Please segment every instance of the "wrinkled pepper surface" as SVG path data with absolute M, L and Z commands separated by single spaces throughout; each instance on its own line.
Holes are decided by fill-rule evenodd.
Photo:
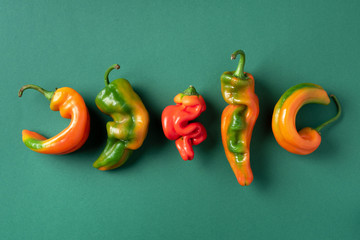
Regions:
M 25 145 L 33 151 L 45 154 L 66 154 L 77 150 L 85 143 L 89 135 L 90 127 L 90 119 L 88 110 L 83 99 L 80 94 L 75 91 L 74 89 L 67 87 L 60 88 L 55 91 L 48 91 L 38 86 L 30 84 L 31 85 L 26 85 L 21 88 L 18 95 L 21 97 L 25 89 L 35 89 L 44 95 L 50 102 L 50 109 L 54 111 L 60 111 L 60 115 L 64 118 L 70 118 L 71 120 L 70 125 L 58 134 L 48 139 L 38 133 L 27 130 L 22 130 L 22 138 Z
M 100 170 L 110 170 L 119 167 L 125 163 L 133 151 L 139 148 L 143 143 L 147 135 L 149 122 L 149 115 L 144 105 L 139 96 L 135 93 L 127 79 L 116 79 L 110 83 L 108 77 L 110 72 L 114 69 L 119 69 L 120 65 L 114 64 L 105 73 L 105 87 L 96 97 L 95 102 L 100 111 L 112 117 L 114 121 L 108 122 L 106 126 L 108 137 L 105 149 L 94 163 L 93 166 Z
M 310 154 L 318 148 L 321 142 L 321 137 L 319 133 L 322 128 L 339 118 L 341 113 L 341 107 L 339 102 L 334 95 L 330 95 L 336 103 L 338 110 L 336 116 L 314 129 L 309 127 L 304 128 L 298 132 L 296 128 L 296 116 L 300 108 L 305 104 L 314 103 L 326 105 L 330 104 L 330 98 L 324 89 L 318 85 L 310 83 L 303 83 L 292 87 L 283 94 L 277 103 L 274 109 L 272 121 L 272 128 L 275 138 L 279 145 L 288 151 L 296 154 L 305 155 Z
M 223 111 L 221 119 L 221 128 L 222 140 L 226 156 L 235 175 L 240 185 L 244 186 L 250 184 L 253 180 L 253 175 L 250 164 L 250 143 L 253 129 L 259 113 L 259 105 L 258 98 L 254 91 L 254 79 L 252 75 L 244 72 L 245 54 L 242 50 L 237 50 L 230 56 L 233 61 L 237 55 L 240 55 L 239 65 L 235 71 L 224 72 L 221 77 L 221 89 L 224 100 L 229 104 Z
M 174 101 L 177 104 L 168 106 L 162 111 L 162 125 L 165 136 L 170 140 L 174 140 L 177 148 L 183 160 L 192 160 L 194 157 L 193 145 L 198 145 L 206 139 L 207 135 L 205 127 L 200 122 L 189 122 L 199 117 L 202 112 L 206 110 L 206 105 L 202 96 L 198 94 L 196 90 L 192 85 L 183 92 L 175 96 Z

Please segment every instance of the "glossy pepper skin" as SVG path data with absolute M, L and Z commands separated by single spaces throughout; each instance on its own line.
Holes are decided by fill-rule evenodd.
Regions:
M 105 73 L 105 87 L 96 97 L 95 102 L 100 111 L 112 117 L 114 121 L 108 122 L 106 126 L 108 136 L 107 143 L 105 148 L 97 160 L 93 164 L 94 167 L 100 170 L 110 170 L 119 167 L 125 163 L 133 151 L 139 148 L 143 143 L 147 135 L 149 122 L 149 115 L 139 96 L 135 93 L 130 84 L 126 79 L 116 79 L 110 83 L 108 77 L 109 73 L 114 69 L 119 69 L 120 65 L 114 64 Z
M 229 104 L 223 111 L 221 118 L 221 128 L 222 140 L 226 156 L 235 175 L 240 185 L 244 186 L 250 184 L 253 180 L 253 175 L 250 164 L 250 143 L 253 129 L 259 113 L 259 105 L 258 98 L 254 91 L 254 79 L 252 75 L 243 71 L 245 60 L 245 53 L 241 50 L 237 50 L 231 56 L 231 60 L 235 59 L 237 55 L 240 55 L 240 59 L 238 67 L 236 71 L 224 72 L 221 77 L 221 89 L 224 100 Z
M 206 110 L 206 105 L 202 96 L 198 94 L 193 86 L 189 86 L 189 88 L 175 96 L 174 101 L 177 104 L 168 106 L 163 110 L 162 117 L 162 125 L 165 136 L 170 140 L 174 140 L 177 148 L 183 160 L 192 160 L 194 157 L 193 145 L 198 145 L 206 139 L 207 135 L 206 128 L 200 123 L 196 122 L 188 123 L 198 117 L 199 117 L 202 112 Z
M 281 147 L 292 153 L 303 155 L 310 154 L 318 148 L 321 142 L 320 130 L 328 124 L 338 119 L 341 113 L 341 107 L 339 102 L 335 96 L 331 95 L 337 105 L 338 111 L 337 115 L 333 118 L 314 129 L 309 127 L 302 128 L 298 133 L 295 122 L 297 113 L 302 106 L 306 104 L 313 103 L 328 105 L 330 102 L 330 98 L 324 89 L 318 85 L 310 83 L 303 83 L 292 87 L 283 94 L 277 103 L 274 109 L 272 121 L 272 129 L 276 140 Z
M 64 118 L 70 118 L 71 121 L 68 127 L 55 136 L 48 139 L 38 133 L 27 130 L 22 130 L 22 138 L 25 145 L 33 151 L 45 154 L 66 154 L 77 150 L 85 143 L 89 135 L 90 127 L 90 119 L 88 110 L 83 99 L 80 94 L 73 89 L 68 87 L 59 88 L 55 92 L 47 91 L 40 87 L 35 85 L 25 85 L 20 90 L 18 95 L 21 97 L 25 89 L 35 89 L 44 95 L 50 102 L 50 109 L 54 111 L 60 111 L 60 115 Z

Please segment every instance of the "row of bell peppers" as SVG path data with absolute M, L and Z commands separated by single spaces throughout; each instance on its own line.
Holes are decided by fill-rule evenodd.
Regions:
M 232 60 L 240 56 L 239 64 L 235 71 L 224 72 L 221 76 L 221 90 L 224 100 L 229 104 L 223 111 L 221 118 L 221 133 L 225 154 L 238 181 L 243 186 L 248 185 L 253 181 L 253 175 L 250 164 L 250 143 L 253 129 L 259 114 L 259 102 L 255 90 L 254 78 L 250 73 L 244 72 L 245 54 L 241 49 L 231 55 Z M 109 75 L 112 70 L 119 69 L 120 65 L 114 64 L 105 72 L 105 88 L 99 92 L 95 100 L 96 105 L 103 113 L 112 117 L 113 121 L 107 122 L 106 127 L 108 136 L 105 148 L 93 165 L 98 170 L 109 170 L 119 167 L 125 163 L 133 151 L 141 147 L 147 135 L 149 122 L 149 115 L 141 99 L 133 89 L 128 81 L 122 78 L 109 82 Z M 320 131 L 323 127 L 339 118 L 341 113 L 340 103 L 334 95 L 329 96 L 335 101 L 338 110 L 337 115 L 328 121 L 316 128 L 307 127 L 297 132 L 295 121 L 297 112 L 304 104 L 315 103 L 326 105 L 330 104 L 330 98 L 324 89 L 318 85 L 310 83 L 303 83 L 292 87 L 283 94 L 275 106 L 272 121 L 272 129 L 276 140 L 280 146 L 292 153 L 304 155 L 309 154 L 317 149 L 321 141 Z M 85 143 L 89 135 L 90 127 L 90 117 L 84 100 L 74 89 L 67 87 L 60 88 L 55 91 L 48 91 L 38 86 L 30 84 L 22 87 L 19 92 L 19 98 L 25 89 L 35 89 L 44 95 L 50 102 L 50 110 L 59 111 L 62 117 L 71 119 L 69 126 L 55 136 L 48 139 L 38 133 L 27 130 L 22 130 L 22 138 L 25 145 L 33 151 L 46 154 L 66 154 L 77 150 Z M 206 104 L 202 97 L 191 84 L 185 91 L 175 96 L 174 101 L 176 105 L 170 105 L 163 110 L 161 120 L 164 133 L 169 140 L 175 140 L 175 144 L 183 160 L 192 160 L 194 156 L 193 145 L 198 145 L 206 139 L 207 135 L 205 127 L 200 122 L 192 122 L 206 110 Z

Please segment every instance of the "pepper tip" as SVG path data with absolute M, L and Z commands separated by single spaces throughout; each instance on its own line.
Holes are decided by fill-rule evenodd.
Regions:
M 120 70 L 120 65 L 117 64 L 113 67 L 118 70 L 119 68 Z

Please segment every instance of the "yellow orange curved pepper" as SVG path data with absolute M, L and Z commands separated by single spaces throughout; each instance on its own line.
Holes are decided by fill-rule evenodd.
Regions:
M 315 103 L 326 105 L 330 104 L 330 98 L 324 89 L 318 85 L 310 83 L 303 83 L 292 87 L 283 94 L 275 106 L 272 119 L 272 128 L 275 138 L 279 145 L 289 152 L 302 155 L 310 154 L 318 148 L 321 142 L 320 130 L 327 125 L 340 117 L 341 111 L 341 107 L 339 102 L 335 96 L 331 95 L 335 102 L 338 108 L 338 112 L 336 116 L 318 127 L 314 129 L 309 127 L 305 127 L 298 132 L 295 125 L 296 116 L 299 110 L 304 104 Z

